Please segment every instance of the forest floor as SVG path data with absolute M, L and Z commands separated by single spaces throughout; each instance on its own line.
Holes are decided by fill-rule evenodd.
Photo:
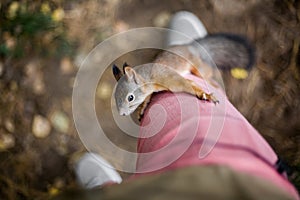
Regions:
M 236 79 L 228 72 L 222 73 L 228 98 L 272 146 L 279 156 L 285 160 L 295 171 L 290 177 L 300 192 L 300 55 L 299 51 L 300 41 L 300 4 L 293 1 L 267 1 L 255 0 L 247 1 L 231 0 L 226 2 L 214 0 L 201 1 L 183 0 L 176 1 L 168 0 L 155 0 L 103 1 L 89 0 L 80 2 L 70 1 L 62 4 L 65 14 L 63 21 L 66 34 L 71 41 L 76 41 L 73 54 L 69 56 L 57 57 L 42 56 L 36 52 L 27 57 L 20 59 L 15 59 L 8 56 L 1 58 L 0 71 L 0 199 L 42 199 L 56 194 L 66 189 L 77 187 L 73 170 L 74 160 L 85 151 L 74 125 L 72 113 L 72 92 L 74 79 L 82 61 L 97 44 L 114 34 L 133 28 L 155 26 L 165 27 L 171 15 L 177 11 L 184 10 L 191 11 L 202 20 L 209 33 L 215 33 L 226 32 L 246 35 L 256 48 L 257 62 L 246 79 Z M 107 131 L 113 133 L 109 136 L 116 145 L 128 150 L 135 151 L 135 140 L 127 136 L 122 136 L 121 132 L 112 121 L 111 112 L 111 95 L 115 82 L 109 71 L 107 76 L 100 80 L 95 99 L 97 112 L 100 122 Z M 125 162 L 109 157 L 111 163 Z M 134 57 L 129 61 L 134 64 Z M 121 174 L 125 177 L 129 174 Z

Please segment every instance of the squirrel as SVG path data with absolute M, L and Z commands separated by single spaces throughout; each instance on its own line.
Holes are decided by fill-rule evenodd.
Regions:
M 172 46 L 158 55 L 151 64 L 142 65 L 134 68 L 129 66 L 125 61 L 122 72 L 114 63 L 112 69 L 114 77 L 118 81 L 115 92 L 115 99 L 117 108 L 120 115 L 131 115 L 139 106 L 138 119 L 140 120 L 150 100 L 153 93 L 163 91 L 180 92 L 184 92 L 195 96 L 201 100 L 209 101 L 215 104 L 220 102 L 215 98 L 213 94 L 204 92 L 201 87 L 191 80 L 184 78 L 184 74 L 191 73 L 201 78 L 206 78 L 208 81 L 213 72 L 212 64 L 216 64 L 218 68 L 224 70 L 233 68 L 238 66 L 246 69 L 250 69 L 254 63 L 254 51 L 247 39 L 241 36 L 233 34 L 213 34 L 200 39 L 196 40 L 189 44 L 177 46 Z M 199 43 L 202 48 L 199 48 Z

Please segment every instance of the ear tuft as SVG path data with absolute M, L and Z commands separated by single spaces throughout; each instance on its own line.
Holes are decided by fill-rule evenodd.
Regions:
M 120 69 L 114 64 L 113 63 L 112 71 L 113 69 L 113 74 L 116 80 L 118 81 L 122 76 L 123 75 Z
M 128 62 L 125 62 L 123 65 L 123 72 L 125 75 L 125 68 L 130 66 L 126 63 Z

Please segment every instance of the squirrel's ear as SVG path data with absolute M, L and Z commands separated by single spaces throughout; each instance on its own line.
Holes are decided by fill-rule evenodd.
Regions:
M 128 66 L 125 66 L 123 69 L 127 79 L 129 80 L 133 79 L 136 74 L 135 70 L 132 68 Z
M 128 81 L 132 80 L 133 81 L 137 84 L 141 84 L 142 79 L 141 78 L 136 72 L 134 69 L 128 66 L 125 66 L 124 69 L 125 74 Z
M 114 64 L 113 63 L 112 71 L 113 69 L 113 74 L 116 80 L 118 81 L 122 76 L 123 75 L 120 69 Z

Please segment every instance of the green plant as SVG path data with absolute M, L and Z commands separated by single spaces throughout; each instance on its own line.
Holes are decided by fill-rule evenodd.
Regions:
M 40 2 L 41 1 L 20 2 L 15 1 L 8 3 L 2 3 L 0 9 L 0 22 L 1 26 L 0 33 L 0 56 L 5 57 L 12 56 L 10 57 L 18 58 L 31 55 L 32 54 L 52 55 L 63 56 L 72 54 L 71 44 L 68 40 L 65 33 L 65 29 L 63 21 L 64 15 L 64 11 L 61 7 L 57 6 L 52 2 L 48 1 Z

